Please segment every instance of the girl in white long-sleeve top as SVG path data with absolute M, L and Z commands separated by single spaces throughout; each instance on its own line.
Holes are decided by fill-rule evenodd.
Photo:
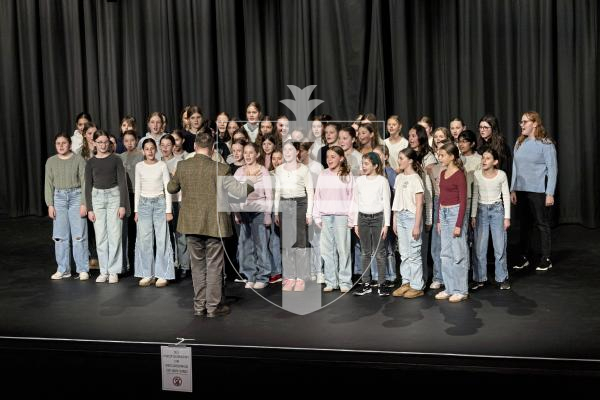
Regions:
M 475 243 L 476 263 L 473 267 L 473 282 L 471 289 L 476 290 L 484 285 L 487 280 L 487 253 L 489 234 L 491 230 L 495 259 L 495 278 L 501 289 L 509 289 L 507 262 L 506 258 L 507 236 L 506 232 L 510 225 L 510 197 L 507 177 L 505 172 L 497 169 L 499 158 L 498 153 L 493 149 L 489 148 L 482 153 L 482 169 L 474 172 L 473 178 L 474 182 L 471 215 L 471 224 L 475 232 Z
M 146 138 L 142 144 L 145 160 L 136 164 L 135 183 L 135 199 L 134 206 L 137 229 L 135 269 L 135 276 L 141 278 L 139 286 L 145 287 L 155 283 L 157 287 L 165 287 L 169 280 L 175 279 L 173 254 L 169 236 L 167 223 L 173 219 L 172 208 L 172 199 L 167 190 L 170 176 L 166 163 L 155 159 L 157 149 L 156 144 L 152 138 Z M 155 241 L 156 253 L 153 245 Z

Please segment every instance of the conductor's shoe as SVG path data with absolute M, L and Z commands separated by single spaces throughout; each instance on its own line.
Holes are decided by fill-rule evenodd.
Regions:
M 213 318 L 226 315 L 230 313 L 230 307 L 227 305 L 220 305 L 222 306 L 218 306 L 215 310 L 211 312 L 207 312 L 207 317 L 209 318 Z

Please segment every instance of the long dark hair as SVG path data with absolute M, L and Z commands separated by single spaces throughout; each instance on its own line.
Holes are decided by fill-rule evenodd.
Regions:
M 491 128 L 491 135 L 489 141 L 484 140 L 481 136 L 481 134 L 478 135 L 477 142 L 477 147 L 479 154 L 483 154 L 486 148 L 491 148 L 495 150 L 498 154 L 501 164 L 509 156 L 506 152 L 505 147 L 505 139 L 500 130 L 499 123 L 497 117 L 491 114 L 486 114 L 480 119 L 478 127 L 483 122 L 489 124 Z
M 434 153 L 429 145 L 429 139 L 426 130 L 423 126 L 419 124 L 415 124 L 409 129 L 415 130 L 418 140 L 419 144 L 417 150 L 416 148 L 418 163 L 422 164 L 424 157 L 429 153 Z

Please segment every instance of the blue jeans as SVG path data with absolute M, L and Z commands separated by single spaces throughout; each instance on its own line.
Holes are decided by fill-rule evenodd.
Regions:
M 138 213 L 135 268 L 135 277 L 155 277 L 170 280 L 175 279 L 173 255 L 166 218 L 166 208 L 165 199 L 163 195 L 151 198 L 140 197 L 138 205 Z M 156 255 L 154 252 L 154 243 L 156 250 Z
M 433 220 L 434 222 L 432 230 L 431 241 L 431 252 L 433 260 L 433 281 L 438 283 L 443 284 L 442 269 L 442 265 L 440 253 L 441 253 L 441 237 L 436 228 L 436 224 L 439 207 L 439 197 L 434 195 L 433 200 Z
M 428 261 L 429 251 L 429 244 L 432 234 L 433 226 L 430 231 L 426 231 L 425 216 L 426 210 L 424 205 L 423 207 L 422 218 L 421 241 L 421 248 L 422 270 L 423 280 L 425 283 L 428 281 L 430 274 Z
M 268 283 L 270 274 L 269 258 L 267 246 L 268 244 L 268 228 L 264 224 L 264 213 L 254 212 L 245 212 L 241 214 L 242 224 L 247 228 L 243 230 L 248 236 L 244 237 L 240 236 L 240 240 L 248 241 L 248 248 L 249 252 L 245 255 L 244 259 L 239 260 L 242 269 L 247 278 L 248 282 L 257 282 Z
M 352 287 L 352 272 L 350 252 L 350 230 L 348 227 L 348 216 L 327 215 L 322 217 L 322 227 L 320 244 L 321 248 L 321 255 L 324 261 L 324 272 L 326 285 L 333 288 L 343 287 L 349 289 Z
M 235 225 L 236 232 L 238 236 L 237 249 L 237 260 L 239 269 L 239 273 L 242 277 L 247 279 L 250 271 L 246 270 L 243 261 L 248 255 L 251 251 L 251 242 L 247 239 L 250 235 L 248 228 L 248 226 L 240 221 L 240 223 Z
M 421 250 L 423 231 L 417 241 L 413 238 L 412 233 L 415 223 L 415 214 L 407 210 L 397 212 L 397 226 L 399 250 L 402 262 L 401 261 L 400 271 L 402 278 L 402 284 L 410 283 L 410 287 L 416 290 L 422 290 L 424 286 L 423 272 L 421 256 Z
M 280 228 L 273 222 L 270 227 L 269 244 L 269 251 L 271 271 L 270 270 L 271 276 L 278 275 L 282 273 L 281 246 L 281 241 Z M 274 221 L 274 215 L 272 215 L 272 221 Z
M 101 274 L 118 274 L 122 272 L 123 259 L 122 254 L 122 244 L 121 240 L 123 220 L 119 218 L 118 211 L 120 204 L 120 194 L 118 186 L 108 189 L 102 189 L 92 188 L 92 199 L 93 209 L 96 219 L 94 226 L 99 264 Z
M 444 207 L 440 207 L 441 241 L 441 249 L 442 271 L 443 280 L 448 294 L 460 294 L 464 295 L 468 294 L 468 260 L 469 254 L 466 241 L 466 222 L 462 221 L 460 237 L 454 237 L 453 232 L 457 221 L 459 210 L 459 205 Z
M 487 280 L 487 253 L 489 233 L 491 231 L 495 260 L 495 278 L 497 282 L 503 282 L 508 276 L 506 254 L 507 238 L 507 234 L 504 228 L 504 209 L 502 201 L 492 204 L 478 204 L 477 218 L 477 222 L 475 230 L 475 243 L 476 263 L 473 267 L 473 280 L 479 282 L 483 282 Z
M 58 271 L 64 274 L 71 272 L 70 258 L 71 256 L 71 239 L 73 243 L 73 255 L 76 265 L 76 269 L 78 273 L 89 271 L 88 256 L 87 218 L 80 216 L 81 197 L 82 195 L 80 187 L 70 189 L 56 189 L 54 193 L 54 207 L 56 211 L 56 217 L 53 222 L 53 232 L 52 236 L 55 243 L 55 251 L 56 261 L 58 265 Z
M 312 247 L 311 273 L 311 275 L 316 275 L 319 273 L 323 273 L 323 262 L 321 257 L 320 248 L 320 243 L 321 231 L 318 227 L 314 226 L 309 227 L 309 232 L 312 233 L 312 238 L 310 239 L 310 243 Z

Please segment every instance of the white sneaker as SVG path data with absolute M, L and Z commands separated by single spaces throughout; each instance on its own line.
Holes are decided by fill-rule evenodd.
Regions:
M 51 279 L 54 280 L 58 280 L 71 277 L 71 275 L 69 272 L 63 273 L 62 273 L 58 271 L 51 275 Z
M 108 279 L 108 274 L 100 274 L 96 279 L 96 283 L 105 283 Z
M 440 300 L 445 300 L 450 298 L 451 296 L 445 291 L 441 291 L 443 292 L 440 292 L 435 295 L 435 299 Z
M 436 281 L 433 281 L 429 287 L 431 289 L 440 289 L 441 287 L 441 283 Z
M 254 282 L 248 282 L 245 285 L 245 287 L 246 289 L 250 289 L 254 288 L 255 285 Z
M 141 279 L 138 284 L 141 287 L 147 287 L 153 284 L 154 284 L 154 278 L 152 277 L 145 277 Z
M 454 294 L 449 298 L 449 302 L 453 303 L 457 303 L 467 299 L 468 298 L 468 294 Z
M 350 291 L 350 288 L 346 287 L 340 287 L 340 292 L 342 293 L 346 293 Z
M 117 274 L 110 274 L 109 277 L 108 282 L 112 284 L 113 283 L 118 283 L 119 279 Z
M 79 275 L 79 280 L 88 280 L 89 278 L 89 273 L 87 272 L 80 272 Z
M 164 287 L 168 285 L 168 281 L 166 279 L 160 278 L 156 280 L 155 286 L 158 288 Z
M 324 284 L 325 282 L 325 280 L 324 273 L 321 273 L 321 272 L 317 274 L 317 278 L 316 283 L 319 284 Z
M 326 286 L 323 290 L 323 292 L 332 292 L 334 290 L 333 287 L 329 286 Z
M 254 285 L 254 289 L 264 289 L 267 285 L 267 283 L 261 282 L 256 282 Z

